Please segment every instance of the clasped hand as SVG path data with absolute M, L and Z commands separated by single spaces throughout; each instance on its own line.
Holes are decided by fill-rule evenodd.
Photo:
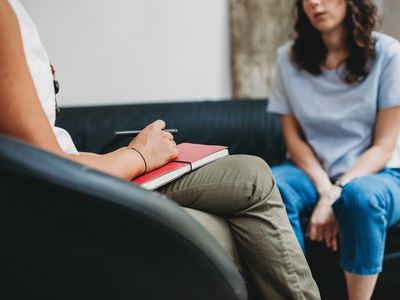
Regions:
M 339 226 L 336 219 L 332 208 L 332 204 L 339 198 L 342 190 L 340 187 L 333 185 L 330 190 L 322 195 L 313 211 L 309 226 L 306 232 L 306 236 L 312 240 L 317 241 L 325 241 L 327 247 L 332 249 L 333 251 L 337 251 L 338 247 L 338 242 Z

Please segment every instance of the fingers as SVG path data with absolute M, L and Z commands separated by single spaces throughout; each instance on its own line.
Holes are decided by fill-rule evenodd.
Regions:
M 314 215 L 311 218 L 309 226 L 308 235 L 308 236 L 311 240 L 322 241 L 324 237 L 324 230 L 325 226 L 319 219 L 319 218 Z
M 320 225 L 316 226 L 316 240 L 319 241 L 323 241 L 324 237 L 324 227 Z
M 150 124 L 150 126 L 154 127 L 154 128 L 162 130 L 165 129 L 166 125 L 166 123 L 162 120 L 156 120 L 156 121 Z
M 338 237 L 339 231 L 338 226 L 336 222 L 332 222 L 334 223 L 327 225 L 327 226 L 324 231 L 324 239 L 326 246 L 334 251 L 337 251 L 338 249 Z
M 169 144 L 170 142 L 171 152 L 171 159 L 173 159 L 177 157 L 179 153 L 178 154 L 178 150 L 176 146 L 176 142 L 174 141 L 174 137 L 171 133 L 167 132 L 163 132 L 163 137 L 168 140 Z
M 173 147 L 173 151 L 172 151 L 175 159 L 175 156 L 176 158 L 178 152 L 176 148 L 176 142 L 174 141 L 174 137 L 171 133 L 167 132 L 163 132 L 163 134 L 164 138 L 168 140 L 170 142 L 172 147 Z
M 167 132 L 163 132 L 164 137 L 170 141 L 173 141 L 174 139 L 174 137 L 171 133 Z
M 163 137 L 170 142 L 171 145 L 175 150 L 176 146 L 176 142 L 174 141 L 174 137 L 171 133 L 167 132 L 163 132 Z
M 174 146 L 176 146 L 176 144 L 174 140 L 174 135 L 169 132 L 164 131 L 166 124 L 163 120 L 157 120 L 147 126 L 138 136 L 143 133 L 152 136 L 152 138 L 157 139 L 159 140 L 157 141 L 162 141 L 163 139 L 169 142 Z
M 176 158 L 179 154 L 179 152 L 177 148 L 175 147 L 172 151 L 172 159 Z
M 312 224 L 310 223 L 309 227 L 306 233 L 306 238 L 307 236 L 310 240 L 317 241 L 324 241 L 327 247 L 332 249 L 333 251 L 337 251 L 338 249 L 338 230 L 336 226 L 328 225 L 324 225 Z
M 166 125 L 166 123 L 162 120 L 158 120 L 152 123 L 147 127 L 149 127 L 154 130 L 154 129 L 157 131 L 161 131 L 163 137 L 170 141 L 173 141 L 174 139 L 174 135 L 169 132 L 162 131 L 165 129 Z
M 310 224 L 308 232 L 308 237 L 312 240 L 316 240 L 317 231 L 316 226 L 315 224 L 311 223 Z
M 328 234 L 325 237 L 325 242 L 328 248 L 329 248 L 336 252 L 338 249 L 338 233 L 332 230 L 330 230 Z
M 331 244 L 332 246 L 331 248 L 335 253 L 338 249 L 338 236 L 336 235 L 334 236 L 332 236 L 332 239 Z
M 332 250 L 336 252 L 338 249 L 338 241 L 339 231 L 339 227 L 337 223 L 335 223 L 334 227 L 333 225 L 332 238 Z
M 178 156 L 178 150 L 172 134 L 164 131 L 166 124 L 163 120 L 158 120 L 150 124 L 139 133 L 131 142 L 132 145 L 141 150 L 144 154 L 148 161 L 148 172 L 167 163 Z
M 332 246 L 332 229 L 330 227 L 326 227 L 324 231 L 324 237 L 325 243 L 328 248 L 331 248 Z
M 330 248 L 334 251 L 338 251 L 338 242 L 339 226 L 332 211 L 324 211 L 323 206 L 319 206 L 314 212 L 311 218 L 309 226 L 306 233 L 306 237 L 314 241 L 324 241 L 327 247 Z

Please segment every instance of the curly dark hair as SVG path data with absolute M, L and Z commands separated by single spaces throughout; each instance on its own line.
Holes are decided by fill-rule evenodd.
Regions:
M 377 24 L 377 8 L 372 0 L 348 0 L 348 5 L 347 14 L 344 22 L 347 33 L 346 46 L 348 53 L 348 57 L 345 62 L 346 70 L 343 75 L 343 81 L 349 84 L 362 82 L 369 75 L 369 66 L 368 62 L 375 57 L 375 41 L 372 36 L 372 32 Z M 296 36 L 291 54 L 293 62 L 301 69 L 303 69 L 314 75 L 318 75 L 322 73 L 321 65 L 325 62 L 327 51 L 322 39 L 322 35 L 318 30 L 314 28 L 303 9 L 303 0 L 297 0 L 295 4 L 295 28 Z

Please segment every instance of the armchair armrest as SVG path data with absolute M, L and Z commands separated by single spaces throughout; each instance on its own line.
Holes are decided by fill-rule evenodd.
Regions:
M 0 135 L 0 183 L 2 194 L 0 205 L 0 226 L 2 235 L 1 260 L 3 279 L 3 288 L 0 292 L 0 298 L 8 299 L 12 298 L 95 299 L 164 299 L 167 294 L 169 299 L 247 299 L 245 285 L 239 273 L 222 249 L 212 237 L 180 207 L 168 199 L 154 192 L 148 192 L 128 182 L 100 173 L 15 140 Z

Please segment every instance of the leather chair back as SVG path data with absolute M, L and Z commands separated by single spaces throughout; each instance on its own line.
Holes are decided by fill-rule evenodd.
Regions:
M 0 186 L 1 190 L 0 213 L 1 242 L 0 259 L 2 278 L 1 299 L 213 299 L 247 299 L 246 288 L 241 276 L 215 240 L 196 222 L 177 205 L 165 197 L 139 188 L 130 183 L 96 171 L 10 138 L 0 135 Z

